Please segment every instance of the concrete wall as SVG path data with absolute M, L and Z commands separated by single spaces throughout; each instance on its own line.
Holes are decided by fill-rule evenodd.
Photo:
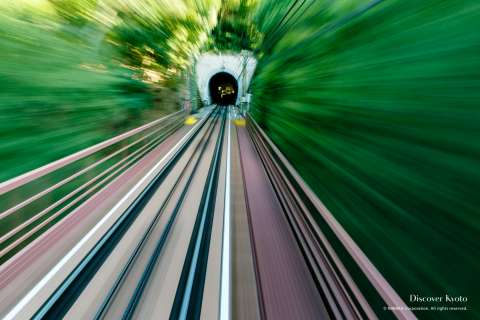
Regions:
M 237 104 L 239 104 L 243 96 L 245 96 L 247 91 L 257 63 L 256 59 L 252 56 L 251 52 L 243 51 L 241 54 L 221 54 L 205 53 L 199 57 L 196 63 L 196 80 L 202 101 L 207 105 L 211 104 L 211 100 L 209 90 L 209 82 L 212 76 L 220 72 L 225 72 L 230 74 L 238 81 L 238 87 Z

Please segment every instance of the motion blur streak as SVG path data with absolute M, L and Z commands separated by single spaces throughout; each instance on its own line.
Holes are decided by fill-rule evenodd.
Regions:
M 363 11 L 369 1 L 304 1 L 307 8 L 302 14 L 290 15 L 280 27 L 276 23 L 281 20 L 290 1 L 267 1 L 261 5 L 258 16 L 260 29 L 267 36 L 259 51 L 263 54 L 253 86 L 254 105 L 252 112 L 263 128 L 300 172 L 321 199 L 395 288 L 403 298 L 416 291 L 426 296 L 450 294 L 468 296 L 472 304 L 480 299 L 479 291 L 470 284 L 480 267 L 478 258 L 480 226 L 480 32 L 480 3 L 476 1 L 384 1 Z M 421 316 L 437 318 L 443 314 L 424 312 Z
M 188 65 L 190 57 L 206 40 L 209 30 L 212 26 L 219 1 L 186 1 L 71 0 L 1 0 L 0 5 L 0 83 L 0 167 L 9 169 L 0 171 L 0 182 L 106 139 L 135 126 L 175 110 L 180 99 L 182 72 Z M 197 11 L 197 5 L 204 9 Z
M 283 319 L 413 319 L 480 318 L 480 290 L 474 284 L 480 265 L 480 0 L 0 0 L 0 317 L 132 318 Z M 448 297 L 462 298 L 436 307 L 465 307 L 466 311 L 441 312 L 413 310 L 409 307 L 428 307 L 420 297 Z

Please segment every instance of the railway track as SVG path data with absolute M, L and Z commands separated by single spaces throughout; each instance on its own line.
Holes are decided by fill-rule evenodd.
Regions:
M 194 299 L 191 291 L 192 273 L 196 282 L 204 280 L 209 241 L 211 233 L 213 213 L 226 118 L 226 109 L 216 109 L 195 130 L 193 134 L 180 147 L 135 201 L 128 208 L 121 217 L 96 245 L 82 262 L 70 275 L 34 316 L 35 319 L 61 318 L 67 315 L 70 309 L 88 285 L 98 273 L 101 266 L 109 263 L 108 259 L 111 253 L 119 248 L 119 244 L 137 218 L 150 203 L 160 201 L 154 204 L 158 208 L 132 254 L 128 258 L 118 277 L 95 315 L 97 319 L 108 318 L 111 313 L 117 314 L 123 308 L 122 319 L 131 319 L 138 308 L 160 257 L 175 225 L 177 216 L 182 213 L 184 202 L 189 193 L 203 192 L 184 265 L 184 271 L 178 285 L 179 290 L 176 296 L 183 301 L 193 301 L 202 297 L 204 288 L 195 283 Z M 172 171 L 177 175 L 176 180 L 170 187 L 167 195 L 160 200 L 156 193 L 158 188 Z M 207 178 L 204 186 L 195 181 L 200 165 L 209 166 Z M 131 295 L 126 306 L 119 302 L 117 296 Z M 166 219 L 165 223 L 158 225 L 161 216 Z M 131 275 L 138 270 L 142 276 Z M 217 138 L 211 139 L 215 131 Z M 215 140 L 215 145 L 212 151 L 212 144 Z M 125 282 L 130 285 L 125 289 Z M 132 287 L 131 282 L 137 282 Z M 186 160 L 180 161 L 183 156 Z M 130 288 L 135 288 L 132 293 Z M 184 288 L 184 293 L 179 289 Z M 186 155 L 187 150 L 191 151 Z
M 377 319 L 376 314 L 351 275 L 336 253 L 338 243 L 332 244 L 331 234 L 319 227 L 319 218 L 331 219 L 279 152 L 251 118 L 246 122 L 234 107 L 206 108 L 198 117 L 198 122 L 180 135 L 174 145 L 131 188 L 108 207 L 92 225 L 80 220 L 84 207 L 72 212 L 66 219 L 73 219 L 83 233 L 77 241 L 68 242 L 70 234 L 60 232 L 68 221 L 55 226 L 0 267 L 0 283 L 2 287 L 0 313 L 5 319 L 223 319 Z M 18 275 L 12 273 L 13 266 L 23 265 L 30 255 L 51 255 L 51 251 L 61 257 L 46 270 L 41 258 L 31 259 L 32 268 L 24 267 Z M 385 281 L 377 277 L 371 288 L 380 283 L 384 290 L 378 294 L 380 300 L 401 303 Z M 59 248 L 38 245 L 53 239 L 72 244 Z M 348 242 L 344 246 L 354 261 L 360 254 Z M 110 198 L 118 186 L 114 183 L 105 187 L 106 199 Z M 378 276 L 375 270 L 366 265 L 366 277 Z M 333 227 L 333 232 L 341 242 L 345 235 Z M 32 285 L 16 286 L 22 279 L 30 279 Z M 402 313 L 399 318 L 409 319 L 410 314 Z

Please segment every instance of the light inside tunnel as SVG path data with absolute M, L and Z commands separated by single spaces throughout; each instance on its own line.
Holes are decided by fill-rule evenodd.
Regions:
M 237 97 L 238 88 L 238 84 L 235 78 L 231 74 L 224 72 L 219 72 L 211 77 L 209 84 L 209 90 L 212 104 L 224 105 L 231 105 L 235 104 Z

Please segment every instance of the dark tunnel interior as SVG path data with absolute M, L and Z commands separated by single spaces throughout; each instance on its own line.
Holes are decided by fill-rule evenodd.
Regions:
M 231 74 L 224 72 L 220 72 L 211 77 L 209 84 L 209 90 L 212 103 L 215 104 L 224 106 L 229 105 L 233 105 L 236 103 L 238 88 L 238 84 L 235 78 Z

